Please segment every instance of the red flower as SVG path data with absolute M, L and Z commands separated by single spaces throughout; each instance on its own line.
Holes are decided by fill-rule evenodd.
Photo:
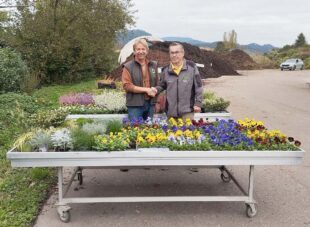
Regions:
M 288 137 L 288 141 L 291 142 L 295 141 L 294 140 L 294 138 L 292 137 Z
M 297 139 L 294 143 L 295 146 L 299 147 L 301 144 L 300 140 L 299 142 Z

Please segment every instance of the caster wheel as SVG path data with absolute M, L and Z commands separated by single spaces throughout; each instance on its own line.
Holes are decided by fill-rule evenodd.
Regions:
M 255 204 L 250 204 L 252 205 L 246 204 L 246 213 L 247 217 L 251 218 L 255 216 L 256 216 L 257 212 L 257 210 Z
M 225 176 L 227 175 L 222 172 L 221 174 L 221 178 L 223 182 L 228 183 L 231 181 L 231 177 L 229 175 Z
M 69 211 L 65 211 L 67 212 L 64 212 L 59 216 L 61 221 L 65 223 L 71 222 L 70 221 L 71 216 Z
M 83 183 L 83 177 L 82 172 L 78 172 L 80 173 L 77 173 L 77 177 L 79 182 L 79 185 L 82 185 Z

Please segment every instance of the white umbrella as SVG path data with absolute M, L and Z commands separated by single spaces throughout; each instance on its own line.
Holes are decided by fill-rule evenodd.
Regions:
M 148 41 L 158 41 L 163 42 L 163 40 L 159 38 L 157 38 L 153 36 L 139 36 L 141 37 L 137 37 L 131 40 L 121 49 L 118 60 L 119 64 L 120 64 L 124 63 L 129 56 L 133 53 L 133 45 L 136 40 L 139 39 L 143 38 L 147 40 Z

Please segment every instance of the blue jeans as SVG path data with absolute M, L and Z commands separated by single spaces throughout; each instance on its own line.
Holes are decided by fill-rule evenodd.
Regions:
M 154 106 L 153 104 L 152 106 L 150 101 L 145 101 L 144 104 L 144 106 L 131 107 L 127 107 L 128 111 L 128 116 L 129 120 L 137 119 L 142 117 L 144 121 L 145 120 L 149 117 L 152 118 L 153 118 L 154 112 Z

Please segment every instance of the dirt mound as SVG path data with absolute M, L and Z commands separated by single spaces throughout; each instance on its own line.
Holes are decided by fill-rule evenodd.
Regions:
M 222 75 L 239 75 L 234 69 L 232 64 L 220 56 L 216 53 L 209 51 L 203 50 L 196 46 L 191 45 L 187 43 L 181 43 L 184 47 L 185 51 L 185 58 L 193 61 L 196 63 L 203 64 L 205 67 L 198 67 L 202 79 L 219 77 Z M 169 44 L 172 42 L 156 42 L 151 45 L 149 53 L 149 59 L 154 60 L 158 62 L 159 67 L 165 66 L 165 65 L 169 64 Z M 115 80 L 120 80 L 121 78 L 122 66 L 119 66 L 110 73 L 109 77 Z M 126 62 L 132 59 L 133 55 L 127 58 Z
M 221 54 L 221 58 L 228 62 L 237 70 L 246 70 L 259 69 L 259 68 L 258 64 L 254 62 L 254 61 L 248 54 L 243 51 L 239 49 L 235 49 L 227 53 Z

